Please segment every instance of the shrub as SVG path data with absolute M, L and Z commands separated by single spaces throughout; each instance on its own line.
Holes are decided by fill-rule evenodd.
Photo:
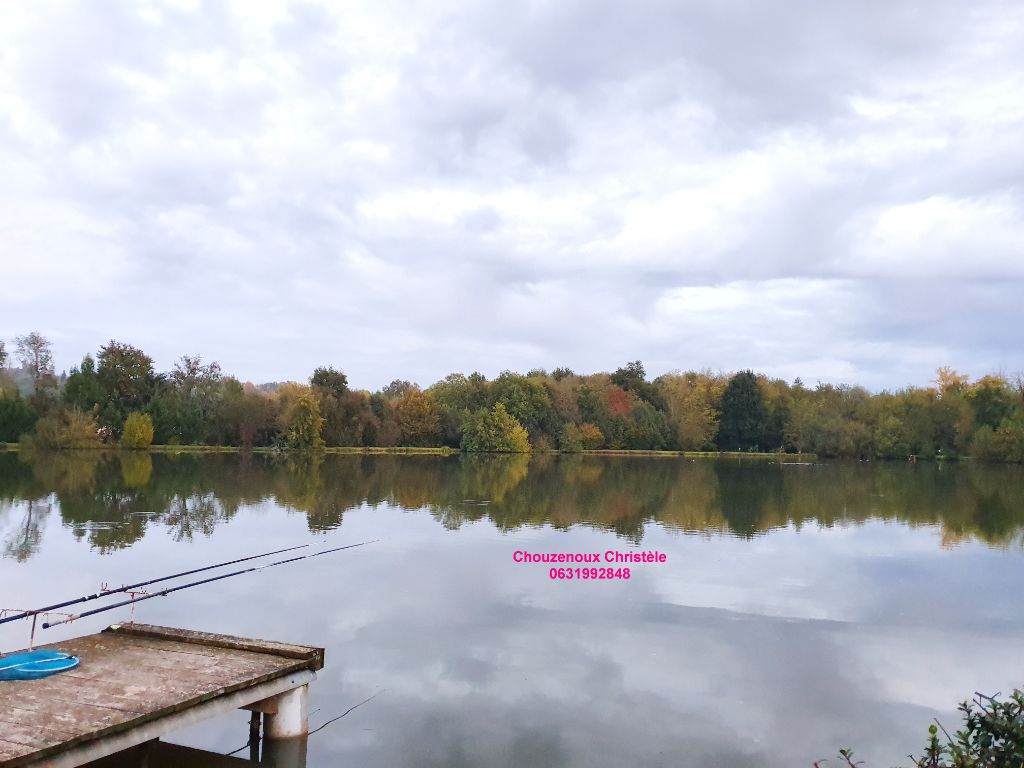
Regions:
M 914 768 L 1019 768 L 1024 765 L 1024 693 L 1016 689 L 1006 701 L 976 693 L 974 701 L 960 703 L 959 710 L 963 713 L 964 721 L 963 727 L 951 735 L 942 726 L 930 725 L 927 746 L 922 757 L 911 757 Z M 862 762 L 854 760 L 853 750 L 841 749 L 838 754 L 846 766 L 863 766 Z M 815 766 L 822 766 L 824 761 L 818 761 Z M 940 739 L 940 727 L 944 738 Z
M 76 408 L 53 410 L 37 422 L 34 434 L 22 438 L 31 447 L 45 449 L 82 449 L 97 448 L 101 446 L 97 423 L 92 415 L 81 411 Z
M 153 422 L 149 415 L 134 412 L 129 414 L 125 421 L 121 439 L 121 446 L 130 449 L 146 449 L 152 444 L 154 432 Z

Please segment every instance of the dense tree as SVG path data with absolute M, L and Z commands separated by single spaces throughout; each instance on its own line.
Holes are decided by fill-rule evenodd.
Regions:
M 178 444 L 202 444 L 208 442 L 216 428 L 224 394 L 224 378 L 220 365 L 214 362 L 204 365 L 200 356 L 184 355 L 175 365 L 174 369 L 164 378 L 155 380 L 154 393 L 147 406 L 147 411 L 152 417 L 160 441 Z
M 327 446 L 357 446 L 363 444 L 365 429 L 375 419 L 370 412 L 369 399 L 367 393 L 353 391 L 349 389 L 346 375 L 332 367 L 322 367 L 316 369 L 310 380 L 312 391 L 318 402 L 324 421 L 323 437 Z
M 973 412 L 975 424 L 980 427 L 987 426 L 991 429 L 997 429 L 1004 420 L 1012 414 L 1014 405 L 1014 396 L 1006 379 L 1001 376 L 988 375 L 982 377 L 967 389 L 965 396 Z
M 735 374 L 730 380 L 722 396 L 720 421 L 716 444 L 726 451 L 755 450 L 763 445 L 767 417 L 758 380 L 751 370 Z
M 558 435 L 560 425 L 547 391 L 540 381 L 505 370 L 493 382 L 490 390 L 492 402 L 502 404 L 508 413 L 524 427 L 535 442 L 542 437 L 547 438 Z
M 152 359 L 141 350 L 130 345 L 112 340 L 109 344 L 101 348 L 97 357 L 97 376 L 104 393 L 104 401 L 100 407 L 100 423 L 119 432 L 128 414 L 134 411 L 143 411 L 154 393 L 156 382 Z
M 485 377 L 475 372 L 467 376 L 460 373 L 449 374 L 446 378 L 430 387 L 427 392 L 437 405 L 439 414 L 439 426 L 441 442 L 445 445 L 456 447 L 460 445 L 464 423 L 470 414 L 488 406 L 489 390 Z
M 310 379 L 310 384 L 315 390 L 319 390 L 331 394 L 340 399 L 348 392 L 348 381 L 347 377 L 343 372 L 336 370 L 332 367 L 318 367 L 314 371 Z
M 85 355 L 79 368 L 72 368 L 64 386 L 62 397 L 63 402 L 82 411 L 91 411 L 97 408 L 104 399 L 104 391 L 96 372 L 95 362 L 91 355 Z
M 11 393 L 0 391 L 0 442 L 17 442 L 21 436 L 31 430 L 37 419 L 37 415 L 26 400 L 15 389 Z
M 400 431 L 402 444 L 412 446 L 428 446 L 435 445 L 438 437 L 439 421 L 438 410 L 433 400 L 417 388 L 413 388 L 406 391 L 394 405 L 395 415 Z
M 321 433 L 324 421 L 320 414 L 317 400 L 309 392 L 301 395 L 293 402 L 288 411 L 286 419 L 287 423 L 287 443 L 290 448 L 302 450 L 317 450 L 324 447 L 324 443 Z
M 4 343 L 2 339 L 0 339 L 0 369 L 5 368 L 7 363 L 7 354 Z
M 155 442 L 257 446 L 473 446 L 502 444 L 500 424 L 511 434 L 526 436 L 533 450 L 638 449 L 808 451 L 827 457 L 882 458 L 954 458 L 968 454 L 991 460 L 1024 461 L 1024 377 L 984 376 L 974 381 L 946 366 L 937 370 L 934 386 L 873 394 L 857 386 L 822 384 L 813 389 L 745 371 L 730 377 L 705 371 L 666 374 L 650 382 L 641 361 L 633 361 L 611 373 L 576 375 L 567 368 L 531 370 L 526 376 L 506 370 L 491 382 L 480 374 L 451 374 L 424 391 L 408 381 L 396 380 L 375 394 L 350 388 L 345 374 L 329 366 L 315 369 L 308 385 L 289 382 L 252 386 L 224 376 L 218 363 L 204 364 L 198 356 L 183 356 L 167 374 L 157 374 L 149 357 L 139 349 L 114 341 L 73 369 L 59 390 L 48 341 L 37 332 L 18 338 L 21 369 L 0 372 L 0 442 L 37 432 L 36 445 L 109 442 L 120 437 L 129 414 L 145 414 L 152 421 Z M 25 401 L 18 392 L 27 392 L 32 381 L 32 395 Z
M 723 380 L 708 373 L 687 372 L 681 375 L 670 374 L 659 378 L 657 382 L 666 404 L 670 426 L 674 430 L 676 447 L 685 451 L 700 451 L 712 449 L 718 428 L 718 415 L 714 406 L 721 398 L 725 385 Z
M 527 431 L 507 410 L 503 403 L 498 402 L 491 410 L 480 410 L 471 415 L 467 421 L 462 442 L 463 449 L 470 452 L 491 452 L 524 453 L 529 452 L 531 448 Z

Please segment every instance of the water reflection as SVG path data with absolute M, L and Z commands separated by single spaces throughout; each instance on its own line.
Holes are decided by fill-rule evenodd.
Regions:
M 810 466 L 586 456 L 491 457 L 162 455 L 92 454 L 31 457 L 0 453 L 0 605 L 41 605 L 113 582 L 131 582 L 302 542 L 321 548 L 379 539 L 374 545 L 223 581 L 137 606 L 140 621 L 324 646 L 328 663 L 311 690 L 314 728 L 380 691 L 375 699 L 308 739 L 310 766 L 700 766 L 776 768 L 807 766 L 849 744 L 871 766 L 894 765 L 923 744 L 933 716 L 953 725 L 955 702 L 977 690 L 993 692 L 1021 684 L 1024 486 L 1021 468 L 944 464 L 830 464 Z M 635 543 L 669 553 L 665 565 L 638 567 L 630 581 L 553 582 L 545 568 L 514 564 L 512 551 L 596 551 Z M 248 713 L 234 713 L 173 737 L 223 755 L 244 742 Z M 47 640 L 86 634 L 129 615 L 124 609 L 48 630 Z M 23 647 L 25 626 L 0 626 L 0 646 Z
M 311 531 L 326 531 L 340 526 L 347 509 L 385 504 L 407 510 L 425 509 L 448 530 L 468 523 L 487 519 L 501 530 L 547 525 L 560 529 L 581 525 L 607 530 L 639 544 L 649 521 L 680 531 L 753 537 L 778 527 L 812 525 L 828 527 L 876 519 L 941 526 L 943 544 L 953 545 L 971 537 L 1001 548 L 1019 544 L 1024 523 L 1024 486 L 1021 467 L 927 464 L 844 464 L 788 465 L 775 463 L 577 456 L 374 456 L 154 455 L 131 453 L 70 452 L 54 454 L 0 454 L 0 527 L 4 556 L 24 561 L 41 546 L 41 522 L 55 506 L 63 523 L 100 553 L 129 547 L 155 525 L 169 530 L 177 541 L 209 534 L 244 506 L 270 500 L 305 515 Z

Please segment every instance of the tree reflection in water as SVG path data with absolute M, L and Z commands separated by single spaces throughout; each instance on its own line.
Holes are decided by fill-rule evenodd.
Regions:
M 939 527 L 944 546 L 972 538 L 997 547 L 1020 546 L 1024 521 L 1024 471 L 1021 467 L 937 464 L 831 463 L 808 465 L 676 458 L 537 455 L 492 456 L 306 455 L 92 453 L 0 453 L 0 528 L 4 556 L 24 561 L 38 549 L 51 504 L 74 535 L 102 553 L 130 546 L 155 525 L 169 531 L 177 541 L 208 534 L 244 507 L 268 500 L 305 515 L 311 531 L 340 527 L 345 511 L 364 505 L 428 511 L 444 527 L 455 530 L 465 523 L 486 520 L 501 530 L 545 525 L 560 529 L 583 525 L 610 531 L 639 544 L 649 523 L 688 533 L 753 537 L 777 527 L 852 525 L 874 519 Z

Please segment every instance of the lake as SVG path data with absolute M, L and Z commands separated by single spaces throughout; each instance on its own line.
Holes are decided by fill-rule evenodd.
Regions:
M 372 696 L 376 697 L 309 737 L 309 766 L 717 766 L 735 768 L 808 766 L 848 745 L 872 768 L 903 764 L 923 747 L 933 717 L 958 726 L 956 704 L 976 692 L 1005 693 L 1024 683 L 1024 471 L 1019 467 L 940 464 L 819 463 L 810 465 L 656 457 L 330 455 L 318 458 L 236 455 L 65 454 L 34 457 L 0 452 L 0 607 L 31 607 L 117 585 L 273 549 L 309 543 L 311 551 L 379 538 L 377 543 L 211 584 L 137 605 L 137 621 L 326 646 L 326 667 L 310 689 L 313 729 Z M 661 552 L 665 562 L 617 564 L 606 579 L 552 578 L 549 563 L 518 562 L 527 553 L 595 554 Z M 173 735 L 172 741 L 226 753 L 246 741 L 248 714 L 240 712 Z M 130 615 L 123 608 L 38 633 L 42 643 L 93 632 Z M 0 652 L 27 646 L 27 621 L 0 626 Z

